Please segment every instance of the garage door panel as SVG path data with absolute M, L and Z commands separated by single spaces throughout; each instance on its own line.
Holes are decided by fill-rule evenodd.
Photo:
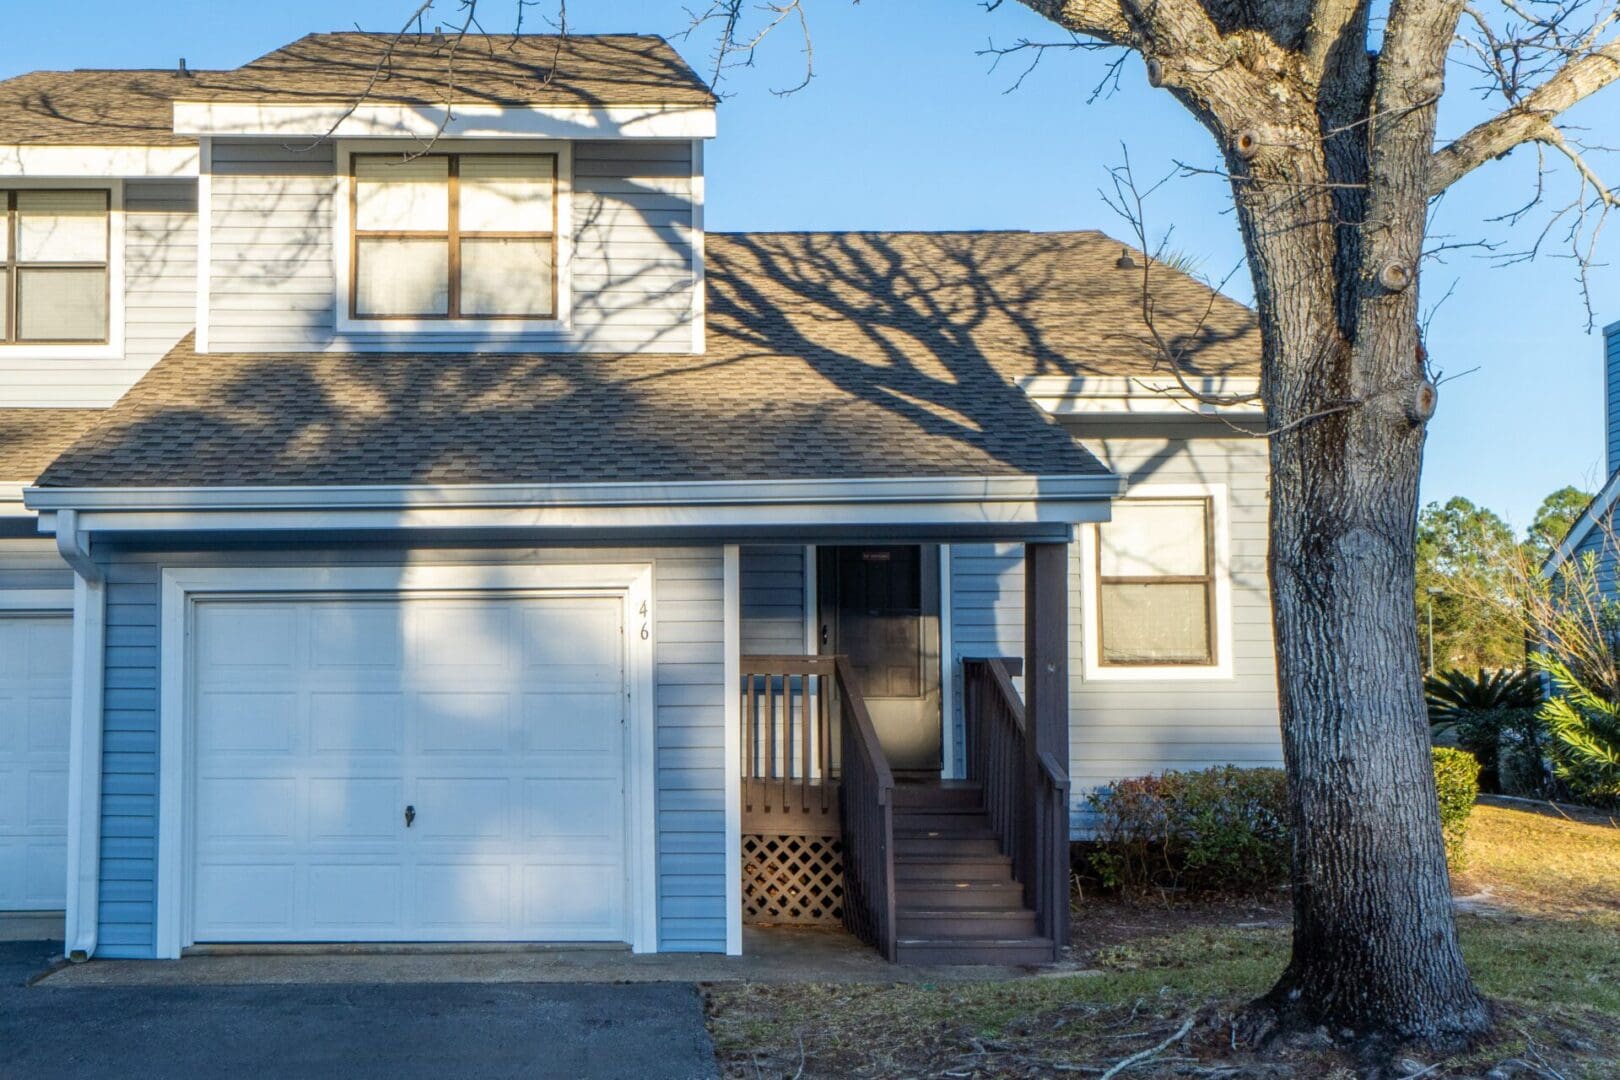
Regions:
M 294 841 L 297 836 L 296 819 L 299 785 L 296 779 L 287 777 L 213 776 L 198 778 L 198 804 L 208 807 L 211 812 L 200 816 L 196 824 L 198 843 L 204 848 L 215 843 L 245 841 Z
M 198 866 L 196 875 L 197 897 L 194 914 L 197 924 L 224 935 L 235 935 L 242 939 L 287 940 L 294 927 L 297 867 L 292 861 L 272 862 L 260 860 L 247 864 L 232 862 L 204 862 Z
M 404 631 L 400 609 L 396 604 L 377 602 L 348 602 L 316 605 L 307 612 L 313 667 L 319 671 L 349 670 L 398 671 L 402 668 Z
M 333 841 L 372 841 L 396 844 L 400 843 L 405 799 L 402 780 L 395 777 L 349 776 L 313 777 L 308 781 L 307 808 L 307 836 L 312 842 Z
M 418 862 L 415 874 L 416 924 L 428 930 L 473 932 L 468 936 L 514 929 L 512 898 L 512 866 L 506 862 L 456 861 Z
M 509 605 L 471 602 L 436 601 L 411 605 L 406 618 L 411 669 L 417 677 L 449 678 L 464 686 L 466 681 L 457 677 L 457 672 L 463 670 L 505 671 L 513 667 L 517 651 Z
M 622 846 L 622 817 L 601 813 L 599 808 L 615 805 L 620 799 L 620 782 L 616 779 L 558 779 L 531 779 L 525 784 L 524 799 L 525 841 L 541 847 L 574 851 L 616 850 Z
M 0 614 L 0 910 L 56 910 L 64 907 L 66 886 L 65 856 L 71 653 L 71 620 L 65 616 Z
M 539 596 L 520 598 L 308 598 L 255 602 L 288 618 L 254 623 L 289 627 L 297 646 L 291 671 L 264 674 L 236 666 L 226 675 L 198 663 L 198 848 L 193 933 L 196 940 L 623 940 L 626 935 L 623 769 L 625 691 L 620 598 Z M 235 896 L 259 884 L 272 892 L 244 920 L 204 892 L 216 886 Z M 243 604 L 200 602 L 199 633 L 233 620 Z M 258 815 L 224 807 L 234 800 L 287 805 Z M 244 834 L 239 840 L 200 824 L 212 817 Z M 278 868 L 259 879 L 252 876 L 255 859 Z M 230 775 L 238 786 L 209 787 L 204 781 Z M 403 819 L 407 803 L 416 809 L 413 825 Z
M 503 754 L 509 750 L 511 729 L 511 697 L 508 693 L 444 690 L 421 693 L 415 697 L 416 746 L 426 755 Z
M 31 680 L 68 679 L 71 669 L 71 621 L 66 618 L 29 620 L 34 624 L 23 636 L 26 676 Z
M 208 605 L 198 615 L 198 656 L 200 670 L 221 681 L 229 682 L 237 668 L 247 672 L 270 669 L 288 671 L 296 666 L 299 658 L 297 613 L 293 610 L 250 603 L 217 603 Z
M 29 772 L 26 787 L 26 806 L 24 824 L 31 830 L 54 832 L 59 830 L 65 833 L 67 814 L 67 770 L 34 769 Z
M 27 720 L 26 748 L 31 754 L 64 755 L 68 752 L 69 735 L 70 701 L 68 695 L 36 694 L 30 696 L 22 706 Z
M 345 862 L 312 865 L 308 874 L 308 903 L 310 923 L 313 927 L 345 930 L 396 931 L 403 923 L 404 869 L 398 862 L 373 864 Z
M 263 754 L 270 753 L 285 754 L 294 750 L 301 711 L 298 695 L 290 692 L 223 690 L 210 690 L 197 694 L 196 708 L 199 750 L 208 755 Z
M 571 753 L 611 756 L 617 771 L 623 736 L 621 726 L 625 701 L 621 694 L 594 692 L 557 693 L 548 691 L 523 695 L 522 729 L 524 749 L 542 754 Z
M 406 699 L 402 693 L 382 690 L 368 693 L 345 691 L 312 692 L 309 701 L 311 747 L 316 753 L 341 755 L 364 754 L 398 754 L 404 750 L 404 722 Z

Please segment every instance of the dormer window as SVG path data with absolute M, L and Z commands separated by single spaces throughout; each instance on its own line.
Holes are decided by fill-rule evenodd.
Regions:
M 110 200 L 108 191 L 88 190 L 0 190 L 0 206 L 4 211 L 4 234 L 0 239 L 0 344 L 67 344 L 104 343 L 108 341 L 110 297 Z
M 354 155 L 351 159 L 350 319 L 358 320 L 543 320 L 557 317 L 557 157 L 553 155 L 467 154 L 430 154 L 406 160 L 397 155 Z

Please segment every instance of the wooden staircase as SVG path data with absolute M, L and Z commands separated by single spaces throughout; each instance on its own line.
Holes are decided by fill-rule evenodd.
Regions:
M 896 960 L 908 964 L 1035 964 L 1049 962 L 1055 953 L 1051 939 L 1038 934 L 1036 911 L 1026 902 L 1024 886 L 1013 877 L 1013 859 L 1005 853 L 986 809 L 982 785 L 964 781 L 896 782 L 894 788 L 894 853 L 896 913 Z

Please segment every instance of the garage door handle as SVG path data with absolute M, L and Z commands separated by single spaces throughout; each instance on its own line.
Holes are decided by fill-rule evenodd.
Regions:
M 416 812 L 414 806 L 408 805 L 404 811 L 404 817 L 407 828 L 411 826 L 416 816 Z

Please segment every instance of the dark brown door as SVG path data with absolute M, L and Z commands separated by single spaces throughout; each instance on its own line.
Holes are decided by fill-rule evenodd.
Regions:
M 892 769 L 898 772 L 938 774 L 941 767 L 942 729 L 940 703 L 939 566 L 937 546 L 900 545 L 896 546 L 826 547 L 818 549 L 818 591 L 820 595 L 822 652 L 847 655 Z

